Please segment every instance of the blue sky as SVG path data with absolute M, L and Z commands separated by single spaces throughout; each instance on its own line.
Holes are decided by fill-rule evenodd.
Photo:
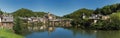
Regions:
M 25 8 L 35 11 L 48 12 L 49 12 L 56 15 L 61 16 L 74 12 L 76 10 L 83 8 L 94 9 L 103 7 L 103 6 L 117 3 L 120 3 L 120 0 L 0 0 L 0 9 L 5 12 L 9 12 L 10 13 L 15 11 L 21 8 Z

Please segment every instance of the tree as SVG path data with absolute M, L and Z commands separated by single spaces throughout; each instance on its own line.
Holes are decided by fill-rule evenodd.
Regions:
M 43 16 L 48 13 L 42 12 L 33 12 L 35 15 L 36 16 L 42 17 Z
M 115 28 L 116 29 L 120 29 L 120 12 L 118 12 L 114 14 L 111 14 L 110 18 L 111 17 L 112 26 L 113 24 Z
M 76 11 L 73 12 L 73 13 L 66 15 L 63 16 L 67 18 L 73 18 L 71 19 L 77 18 L 75 19 L 81 18 L 79 17 L 83 15 L 83 12 L 86 16 L 90 16 L 93 12 L 94 11 L 89 9 L 83 8 L 81 9 L 80 9 Z
M 101 13 L 101 9 L 99 8 L 97 8 L 94 12 L 94 14 L 100 14 Z
M 80 9 L 70 14 L 63 16 L 66 18 L 70 18 L 74 20 L 70 23 L 74 26 L 79 26 L 79 24 L 81 28 L 86 28 L 88 26 L 90 25 L 85 25 L 91 23 L 86 19 L 82 19 L 82 15 L 85 14 L 87 18 L 88 17 L 92 15 L 90 14 L 93 14 L 93 10 L 88 9 L 84 8 L 83 8 L 81 9 Z
M 3 13 L 0 9 L 0 15 L 4 14 Z
M 13 29 L 15 32 L 15 33 L 20 34 L 22 31 L 22 26 L 21 28 L 22 22 L 22 20 L 20 18 L 16 17 L 14 21 L 15 21 L 15 23 Z
M 102 20 L 98 22 L 95 24 L 93 24 L 92 28 L 104 30 L 119 30 L 120 28 L 120 12 L 115 13 L 110 15 L 110 20 L 106 20 L 102 21 Z
M 12 13 L 14 14 L 12 15 L 16 16 L 27 17 L 34 16 L 34 15 L 33 11 L 28 9 L 22 8 L 18 10 Z
M 70 23 L 74 25 L 79 25 L 85 27 L 86 27 L 86 24 L 88 28 L 88 25 L 93 25 L 89 27 L 93 27 L 95 29 L 110 30 L 113 30 L 120 29 L 120 13 L 119 15 L 120 11 L 120 4 L 118 3 L 119 4 L 114 4 L 105 6 L 101 8 L 97 8 L 96 10 L 84 9 L 86 8 L 80 9 L 78 10 L 73 12 L 73 13 L 65 15 L 64 17 L 66 18 L 70 18 L 74 20 Z M 110 19 L 106 20 L 100 20 L 95 24 L 90 24 L 92 23 L 88 20 L 90 19 L 87 19 L 87 18 L 91 16 L 91 14 L 96 14 L 109 15 L 110 17 Z M 82 14 L 85 14 L 86 15 L 86 19 L 84 19 L 81 18 Z M 114 13 L 115 13 L 115 14 L 114 15 Z

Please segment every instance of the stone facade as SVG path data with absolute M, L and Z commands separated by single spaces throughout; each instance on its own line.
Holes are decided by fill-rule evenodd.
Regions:
M 61 26 L 59 25 L 64 26 L 70 26 L 71 24 L 70 25 L 71 20 L 66 19 L 56 18 L 56 16 L 52 14 L 48 13 L 46 14 L 42 17 L 21 17 L 19 18 L 27 21 L 27 23 L 39 22 L 37 23 L 42 22 L 44 24 L 42 25 L 51 26 Z
M 61 26 L 66 27 L 71 26 L 70 22 L 71 24 L 71 20 L 66 19 L 56 18 L 57 17 L 49 13 L 47 14 L 43 17 L 45 21 L 44 23 L 49 25 L 50 26 Z
M 13 27 L 13 16 L 11 15 L 1 15 L 0 20 L 0 26 L 1 28 L 5 28 L 12 29 Z

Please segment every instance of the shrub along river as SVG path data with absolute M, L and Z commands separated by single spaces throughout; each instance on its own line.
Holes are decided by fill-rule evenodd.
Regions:
M 29 28 L 29 31 L 33 31 L 32 32 L 24 36 L 27 38 L 120 38 L 120 31 L 114 31 L 116 30 L 112 31 L 108 31 L 94 30 L 84 30 L 71 28 L 67 28 L 57 27 L 51 27 L 44 29 L 40 28 L 38 32 L 37 29 L 31 30 Z

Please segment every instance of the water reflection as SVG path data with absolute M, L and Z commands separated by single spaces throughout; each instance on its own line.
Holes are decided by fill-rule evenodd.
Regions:
M 97 38 L 120 38 L 120 31 L 98 31 L 96 35 Z
M 32 30 L 29 26 L 29 31 L 33 31 L 35 32 L 31 32 L 31 34 L 26 35 L 26 38 L 120 38 L 120 31 L 103 31 L 97 30 L 99 31 L 95 30 L 84 30 L 80 29 L 68 28 L 54 27 L 48 27 L 43 26 L 39 27 L 32 27 Z M 40 31 L 35 31 L 37 30 L 38 30 Z
M 37 31 L 42 30 L 46 30 L 47 26 L 46 28 L 46 25 L 41 25 L 43 26 L 28 26 L 28 30 L 31 31 Z

